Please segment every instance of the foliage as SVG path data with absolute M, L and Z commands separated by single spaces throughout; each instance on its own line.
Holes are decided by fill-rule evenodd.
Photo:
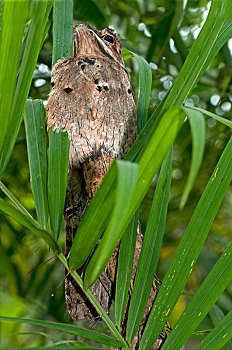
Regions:
M 40 64 L 40 69 L 35 70 L 36 62 L 50 65 L 51 23 L 52 1 L 21 1 L 16 3 L 6 0 L 1 3 L 0 20 L 1 24 L 0 103 L 0 117 L 2 121 L 0 171 L 2 177 L 0 207 L 2 213 L 0 250 L 3 264 L 0 271 L 5 281 L 2 285 L 0 308 L 2 324 L 2 345 L 6 347 L 30 345 L 37 347 L 70 343 L 80 348 L 89 347 L 85 341 L 78 342 L 70 333 L 92 341 L 111 347 L 128 348 L 136 332 L 144 311 L 160 255 L 161 259 L 159 270 L 163 281 L 146 325 L 139 349 L 150 349 L 167 321 L 174 327 L 164 345 L 164 349 L 180 349 L 189 338 L 189 350 L 196 329 L 208 323 L 211 316 L 215 327 L 196 348 L 203 349 L 231 348 L 230 338 L 232 334 L 230 305 L 231 293 L 230 287 L 224 292 L 232 278 L 231 244 L 226 248 L 232 231 L 228 229 L 231 218 L 221 211 L 215 219 L 223 199 L 231 204 L 226 195 L 232 176 L 232 142 L 229 138 L 231 122 L 222 116 L 228 103 L 231 55 L 226 44 L 232 33 L 232 5 L 230 0 L 213 0 L 205 23 L 195 41 L 193 27 L 200 27 L 208 2 L 175 1 L 171 3 L 163 0 L 142 2 L 132 1 L 75 1 L 73 9 L 71 0 L 54 2 L 53 17 L 53 65 L 58 58 L 72 55 L 71 28 L 74 9 L 74 18 L 99 27 L 110 24 L 120 28 L 123 42 L 123 32 L 127 34 L 127 46 L 123 52 L 135 86 L 135 75 L 139 76 L 139 95 L 137 106 L 139 136 L 124 160 L 114 162 L 88 208 L 75 236 L 68 263 L 63 254 L 64 232 L 62 222 L 66 185 L 69 141 L 66 133 L 50 131 L 48 157 L 43 105 L 42 100 L 26 100 L 30 89 L 30 97 L 46 98 L 49 86 L 50 71 Z M 88 289 L 86 293 L 104 322 L 104 327 L 97 332 L 80 325 L 72 326 L 65 310 L 63 291 L 58 291 L 51 302 L 51 290 L 59 283 L 54 276 L 62 276 L 61 266 L 69 270 L 81 288 L 88 288 L 97 279 L 120 240 L 121 244 L 116 291 L 115 318 L 107 315 Z M 137 221 L 138 209 L 144 235 L 144 240 L 128 313 L 128 321 L 125 339 L 119 334 L 128 294 Z M 47 252 L 45 246 L 34 256 L 30 258 L 31 247 L 41 242 L 47 245 L 59 263 L 48 266 L 43 274 L 34 269 L 29 277 L 22 277 L 21 272 L 30 264 L 42 264 L 46 259 Z M 88 262 L 83 282 L 75 271 L 87 258 L 101 236 L 101 240 Z M 18 328 L 23 323 L 45 327 L 46 333 L 38 332 L 35 339 L 32 328 Z M 193 140 L 192 157 L 188 178 L 190 133 L 190 126 Z M 213 110 L 213 94 L 223 102 Z M 8 335 L 17 333 L 19 329 L 28 331 L 12 340 Z M 19 236 L 25 232 L 21 225 L 31 231 L 21 241 Z M 207 121 L 206 133 L 203 113 L 213 118 Z M 126 255 L 125 240 L 132 242 Z M 34 90 L 42 77 L 44 85 Z M 28 164 L 25 158 L 25 137 L 27 146 Z M 173 178 L 169 208 L 171 173 Z M 199 271 L 192 272 L 197 260 Z M 205 143 L 207 152 L 202 164 Z M 219 308 L 220 317 L 216 317 L 215 309 Z M 226 224 L 220 225 L 222 214 Z M 55 333 L 48 332 L 47 328 L 56 329 Z M 13 43 L 13 55 L 8 41 Z M 209 266 L 202 276 L 199 272 Z M 182 177 L 178 184 L 178 170 Z M 203 283 L 196 283 L 199 275 Z M 221 302 L 213 306 L 220 296 Z M 207 245 L 203 246 L 209 232 Z M 133 55 L 139 67 L 134 65 Z M 183 299 L 187 309 L 181 306 Z M 159 177 L 155 177 L 161 166 Z M 184 121 L 187 115 L 189 125 Z M 29 184 L 29 173 L 31 181 L 31 191 Z M 24 125 L 20 127 L 24 115 Z M 162 260 L 166 251 L 167 258 Z

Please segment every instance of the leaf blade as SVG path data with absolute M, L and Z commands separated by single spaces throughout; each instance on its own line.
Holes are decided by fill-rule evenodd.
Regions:
M 73 10 L 73 0 L 54 0 L 54 22 L 53 26 L 54 30 L 53 35 L 53 40 L 54 42 L 53 49 L 52 66 L 60 59 L 67 57 L 71 57 L 73 52 L 72 47 L 72 32 Z
M 180 209 L 184 209 L 183 208 L 187 200 L 193 186 L 200 167 L 202 162 L 204 152 L 206 135 L 206 131 L 204 118 L 200 112 L 191 110 L 187 108 L 184 108 L 188 116 L 191 128 L 192 138 L 192 150 L 191 163 L 189 172 L 187 180 L 183 193 L 180 204 Z
M 205 71 L 209 63 L 232 34 L 231 18 L 232 8 L 232 3 L 229 1 L 224 1 L 223 5 L 219 0 L 215 0 L 211 5 L 209 14 L 203 27 L 199 35 L 195 41 L 177 79 L 171 89 L 158 106 L 155 111 L 151 116 L 141 133 L 127 154 L 125 159 L 130 161 L 134 160 L 149 141 L 151 137 L 158 125 L 158 121 L 162 118 L 165 111 L 174 106 L 181 106 L 198 81 Z M 208 35 L 209 31 L 211 33 L 210 38 Z
M 139 172 L 139 168 L 137 164 L 117 160 L 119 161 L 115 161 L 117 168 L 118 176 L 116 194 L 117 192 L 116 199 L 114 209 L 112 216 L 106 230 L 103 235 L 100 243 L 97 247 L 90 260 L 85 271 L 84 278 L 84 285 L 87 289 L 94 283 L 101 273 L 105 266 L 109 258 L 113 253 L 121 238 L 120 234 L 124 231 L 123 227 L 118 231 L 118 226 L 122 225 L 124 213 L 128 206 L 136 184 Z
M 82 337 L 90 340 L 108 345 L 114 347 L 119 347 L 123 345 L 122 343 L 115 339 L 111 337 L 101 333 L 72 325 L 67 324 L 48 321 L 45 321 L 33 319 L 26 319 L 6 317 L 0 316 L 0 320 L 24 323 L 54 329 L 67 333 L 68 333 Z
M 32 216 L 30 214 L 23 206 L 14 196 L 6 187 L 0 180 L 0 188 L 5 194 L 14 204 L 18 210 L 19 210 L 25 215 L 29 217 L 33 220 L 34 220 Z
M 115 297 L 115 323 L 117 328 L 120 329 L 122 320 L 124 315 L 124 310 L 125 310 L 128 297 L 128 293 L 130 285 L 134 256 L 138 225 L 138 212 L 136 212 L 135 216 L 128 226 L 128 227 L 121 240 L 118 259 L 117 270 L 116 290 Z
M 171 171 L 172 165 L 171 161 L 172 155 L 172 151 L 170 151 L 163 163 L 156 188 L 148 221 L 144 237 L 138 265 L 136 272 L 135 280 L 132 292 L 128 315 L 126 339 L 130 343 L 134 337 L 143 315 L 152 286 L 158 262 L 164 231 L 167 212 L 168 203 L 171 181 Z
M 0 119 L 1 127 L 0 150 L 1 152 L 7 132 L 8 125 L 12 118 L 12 106 L 14 98 L 14 92 L 16 87 L 18 70 L 21 50 L 21 44 L 24 32 L 24 26 L 29 14 L 29 9 L 30 1 L 25 1 L 17 2 L 5 1 L 3 4 L 1 37 L 0 48 L 0 53 L 1 57 L 0 64 L 0 89 L 1 93 L 0 106 Z
M 223 320 L 225 316 L 223 312 L 216 303 L 209 312 L 209 314 L 215 327 Z M 231 338 L 224 346 L 226 350 L 231 350 L 232 348 L 232 336 Z
M 65 132 L 61 129 L 56 132 L 50 128 L 49 135 L 49 151 L 48 174 L 48 200 L 50 216 L 50 222 L 52 231 L 54 236 L 58 239 L 62 223 L 65 203 L 67 182 L 68 169 L 69 155 L 69 145 L 70 143 L 67 132 Z
M 232 122 L 229 120 L 219 116 L 213 113 L 208 111 L 201 108 L 195 107 L 185 107 L 186 112 L 190 109 L 195 110 L 201 112 L 201 113 L 213 118 L 214 119 L 231 128 L 232 128 Z
M 59 248 L 56 241 L 54 239 L 50 234 L 50 233 L 42 229 L 34 220 L 34 219 L 20 211 L 10 204 L 7 201 L 0 198 L 0 210 L 2 210 L 5 214 L 10 216 L 18 222 L 34 232 L 37 235 L 45 241 L 54 251 L 58 253 L 59 252 Z
M 181 347 L 191 334 L 204 318 L 221 294 L 231 281 L 232 275 L 232 260 L 231 256 L 232 252 L 232 242 L 217 262 L 196 293 L 188 306 L 178 321 L 164 345 L 164 350 Z M 230 339 L 232 334 L 232 311 L 228 317 L 230 325 L 227 322 L 226 316 L 215 328 L 201 343 L 197 348 L 202 349 L 212 349 L 209 345 L 213 341 L 223 345 L 226 341 Z M 225 332 L 222 338 L 220 332 L 224 332 L 224 323 L 231 328 L 228 330 L 229 336 Z M 219 347 L 214 344 L 213 349 L 220 349 L 221 345 Z M 206 343 L 208 347 L 204 347 Z M 225 334 L 225 340 L 223 338 Z
M 1 177 L 7 165 L 11 155 L 19 130 L 23 117 L 23 112 L 25 104 L 29 91 L 38 56 L 43 39 L 45 36 L 45 26 L 48 31 L 46 25 L 47 17 L 50 11 L 46 10 L 51 8 L 51 1 L 46 0 L 44 1 L 33 1 L 32 18 L 30 24 L 21 63 L 19 69 L 17 84 L 14 95 L 14 101 L 11 120 L 8 127 L 10 131 L 6 136 L 0 158 L 0 177 Z
M 152 308 L 140 345 L 140 349 L 147 349 L 147 347 L 152 346 L 154 342 L 161 332 L 169 314 L 173 309 L 187 281 L 191 271 L 199 254 L 215 216 L 232 178 L 232 139 L 230 139 L 206 187 L 190 221 L 169 268 L 166 274 L 155 302 Z
M 48 210 L 47 189 L 47 149 L 46 145 L 45 122 L 45 116 L 43 104 L 42 100 L 27 100 L 24 117 L 27 143 L 29 165 L 31 181 L 31 185 L 37 213 L 40 225 L 45 228 L 47 227 L 49 214 Z
M 138 136 L 140 133 L 147 121 L 150 97 L 152 84 L 152 75 L 151 68 L 147 61 L 142 57 L 130 51 L 129 51 L 135 58 L 139 68 L 139 95 L 137 105 L 137 124 Z M 125 50 L 124 49 L 124 54 L 126 54 Z

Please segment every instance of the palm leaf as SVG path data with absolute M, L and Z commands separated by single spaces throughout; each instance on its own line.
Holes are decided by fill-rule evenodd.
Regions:
M 9 132 L 6 134 L 0 158 L 0 177 L 3 174 L 11 155 L 18 133 L 23 117 L 23 112 L 25 104 L 29 91 L 38 56 L 45 34 L 45 27 L 48 31 L 48 27 L 46 27 L 47 17 L 49 14 L 51 7 L 51 1 L 46 0 L 44 1 L 38 1 L 34 0 L 32 3 L 31 20 L 26 37 L 26 41 L 23 47 L 22 59 L 19 68 L 17 64 L 17 71 L 18 77 L 16 86 L 13 92 L 14 94 L 14 99 L 12 104 L 10 104 L 11 108 L 11 117 L 8 121 L 8 128 Z M 10 6 L 15 6 L 12 1 L 6 1 L 5 4 L 13 4 Z M 22 3 L 27 3 L 25 2 L 16 2 L 20 7 Z M 6 121 L 7 117 L 5 114 L 1 114 Z M 4 100 L 4 104 L 8 104 L 7 99 Z M 18 12 L 22 17 L 21 8 Z M 9 67 L 8 60 L 5 64 Z M 7 67 L 7 71 L 11 71 L 11 69 Z M 5 136 L 3 132 L 2 136 Z M 21 40 L 19 40 L 20 44 Z
M 159 292 L 149 317 L 140 345 L 140 349 L 147 349 L 152 346 L 154 342 L 158 337 L 170 313 L 173 309 L 186 283 L 208 233 L 217 212 L 224 197 L 232 177 L 232 138 L 228 143 L 208 183 L 191 219 L 184 235 L 180 243 L 170 266 L 166 274 Z
M 204 151 L 206 134 L 205 123 L 203 116 L 200 112 L 189 108 L 184 109 L 188 116 L 191 128 L 192 138 L 192 153 L 190 169 L 187 180 L 181 200 L 180 205 L 180 209 L 184 209 L 183 208 L 187 200 L 194 183 L 200 167 L 202 162 Z
M 172 154 L 171 150 L 163 163 L 159 177 L 150 213 L 148 222 L 144 236 L 143 243 L 138 265 L 130 303 L 127 326 L 127 333 L 126 338 L 129 343 L 132 341 L 142 318 L 152 286 L 157 266 L 161 248 L 165 225 L 171 181 L 171 172 L 172 164 L 171 162 Z
M 17 81 L 18 69 L 21 51 L 21 44 L 24 32 L 24 25 L 28 19 L 30 7 L 30 0 L 21 2 L 4 1 L 2 12 L 2 28 L 1 33 L 0 54 L 1 58 L 0 63 L 0 90 L 1 92 L 0 109 L 1 136 L 0 141 L 0 152 L 1 152 L 7 132 L 8 125 L 13 117 L 12 112 L 12 108 Z
M 65 203 L 67 182 L 68 169 L 69 153 L 69 144 L 70 144 L 67 131 L 66 133 L 61 129 L 56 132 L 51 127 L 49 134 L 49 150 L 48 173 L 48 198 L 50 217 L 50 221 L 52 232 L 57 239 L 58 239 L 61 228 L 63 217 Z
M 58 61 L 56 60 L 72 56 L 72 31 L 73 9 L 73 0 L 54 0 L 54 16 L 53 29 L 54 27 L 53 36 L 53 49 L 52 66 Z
M 39 320 L 31 319 L 25 319 L 9 317 L 2 317 L 1 315 L 0 319 L 6 321 L 25 323 L 42 327 L 54 329 L 63 332 L 68 333 L 79 336 L 83 338 L 87 339 L 107 345 L 113 347 L 120 347 L 124 345 L 117 340 L 107 335 L 94 331 L 78 327 L 74 325 L 69 325 L 67 324 L 48 321 Z
M 186 309 L 176 324 L 173 330 L 169 336 L 163 347 L 165 350 L 180 349 L 185 342 L 204 318 L 221 294 L 231 281 L 232 277 L 232 242 L 220 258 L 207 277 L 202 284 Z M 200 349 L 219 349 L 232 337 L 232 312 L 230 312 L 215 328 L 203 341 L 198 347 Z
M 48 210 L 47 187 L 47 150 L 45 128 L 45 116 L 43 102 L 40 100 L 31 101 L 33 100 L 27 100 L 24 118 L 26 134 L 27 145 L 31 182 L 32 190 L 35 203 L 36 210 L 40 225 L 45 228 L 47 227 L 49 214 Z

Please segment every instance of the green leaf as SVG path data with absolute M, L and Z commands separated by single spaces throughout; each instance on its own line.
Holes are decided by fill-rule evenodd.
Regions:
M 165 110 L 171 106 L 169 105 L 181 105 L 192 90 L 196 84 L 199 79 L 199 72 L 203 73 L 202 68 L 206 69 L 208 67 L 204 65 L 207 59 L 210 55 L 211 50 L 214 48 L 215 42 L 222 28 L 224 23 L 227 20 L 228 14 L 231 18 L 232 9 L 232 5 L 230 0 L 223 1 L 223 3 L 219 0 L 214 0 L 211 5 L 210 10 L 205 23 L 202 29 L 194 43 L 192 48 L 177 79 L 170 92 L 164 104 L 163 109 Z
M 24 25 L 28 19 L 30 7 L 30 0 L 25 1 L 19 1 L 15 2 L 11 1 L 4 1 L 2 13 L 2 25 L 0 47 L 0 58 L 1 56 L 0 65 L 0 118 L 1 132 L 0 143 L 0 152 L 1 152 L 7 132 L 8 125 L 12 118 L 12 107 L 14 99 L 14 94 L 17 80 L 18 68 L 20 57 L 22 40 L 24 33 Z
M 229 0 L 225 0 L 222 2 L 219 0 L 214 0 L 211 5 L 208 17 L 200 33 L 195 41 L 191 50 L 177 79 L 169 92 L 166 96 L 165 100 L 163 100 L 149 119 L 146 125 L 126 156 L 125 160 L 134 160 L 141 150 L 149 141 L 165 111 L 174 106 L 181 106 L 198 81 L 205 71 L 209 63 L 224 44 L 227 39 L 232 35 L 232 27 L 228 28 L 228 23 L 230 23 L 232 18 L 232 2 Z M 229 31 L 224 36 L 225 28 Z
M 214 304 L 218 298 L 231 281 L 232 277 L 232 243 L 231 243 L 202 284 L 186 309 L 180 318 L 163 346 L 164 350 L 171 349 L 180 349 L 185 342 L 200 323 Z M 222 322 L 220 322 L 215 328 L 203 341 L 197 348 L 202 349 L 220 349 L 222 345 L 230 339 L 232 335 L 232 311 L 226 321 L 226 316 Z M 213 340 L 214 345 L 210 342 Z M 206 343 L 208 347 L 204 347 Z M 211 336 L 213 332 L 214 336 Z M 211 347 L 208 346 L 211 343 Z
M 0 188 L 5 194 L 14 204 L 21 212 L 22 213 L 27 216 L 34 221 L 33 217 L 30 214 L 23 206 L 14 196 L 5 186 L 0 180 Z
M 125 157 L 125 160 L 133 161 L 137 161 L 142 154 L 143 150 L 149 142 L 151 136 L 155 131 L 155 130 L 158 126 L 159 122 L 158 118 L 162 110 L 163 106 L 164 103 L 169 93 L 168 93 L 158 106 L 155 111 L 149 119 L 148 121 L 137 138 L 129 151 Z
M 215 304 L 209 312 L 209 314 L 211 318 L 214 325 L 215 326 L 224 318 L 224 314 L 222 310 L 221 311 L 220 307 Z
M 53 349 L 66 350 L 70 350 L 72 346 L 74 349 L 83 350 L 89 349 L 92 350 L 102 350 L 102 348 L 90 347 L 83 346 L 83 347 L 74 345 L 76 346 L 74 346 L 66 345 L 51 345 L 53 346 L 45 347 L 20 347 L 21 350 L 49 350 Z M 4 350 L 19 350 L 19 348 L 14 348 L 10 347 L 8 348 L 4 348 Z M 110 349 L 108 348 L 103 348 L 106 349 Z M 73 343 L 75 343 L 74 341 Z
M 1 177 L 6 167 L 11 155 L 18 133 L 23 117 L 23 112 L 25 104 L 29 91 L 38 56 L 45 34 L 46 25 L 47 17 L 49 14 L 48 10 L 51 6 L 51 1 L 48 1 L 33 1 L 32 6 L 32 16 L 28 31 L 25 45 L 22 56 L 22 60 L 18 72 L 18 76 L 16 88 L 14 94 L 14 101 L 12 109 L 12 117 L 8 127 L 9 133 L 7 133 L 0 158 L 0 177 Z M 15 5 L 15 3 L 21 6 L 21 2 L 11 2 L 7 1 L 6 3 Z M 10 48 L 12 56 L 11 46 L 8 41 L 8 45 Z M 18 12 L 21 17 L 21 8 Z M 7 71 L 11 71 L 8 67 Z M 3 118 L 6 118 L 5 114 Z M 6 103 L 5 99 L 4 103 Z M 20 44 L 21 46 L 21 39 Z
M 231 121 L 217 115 L 213 113 L 203 109 L 195 107 L 186 107 L 184 108 L 187 114 L 189 110 L 195 110 L 200 112 L 204 114 L 209 116 L 223 124 L 231 128 L 232 128 L 232 123 Z
M 219 51 L 227 41 L 231 38 L 232 34 L 231 14 L 229 11 L 227 15 L 231 17 L 229 18 L 224 18 L 223 24 L 221 28 L 217 38 L 209 53 L 209 54 L 202 68 L 201 72 L 199 72 L 198 79 L 199 80 L 206 70 L 210 63 Z M 231 6 L 229 9 L 230 4 L 227 2 L 226 6 L 228 6 L 228 11 L 232 10 Z
M 1 37 L 2 23 L 2 16 L 3 4 L 3 0 L 1 0 L 0 3 L 0 35 Z
M 2 210 L 5 214 L 10 216 L 18 222 L 34 232 L 37 235 L 45 241 L 54 251 L 58 253 L 59 252 L 59 248 L 56 242 L 52 236 L 46 231 L 41 228 L 31 217 L 31 216 L 26 215 L 24 212 L 20 211 L 16 208 L 7 202 L 6 200 L 0 199 L 0 210 Z
M 180 209 L 184 209 L 183 208 L 188 198 L 190 192 L 193 186 L 200 167 L 202 162 L 204 151 L 205 145 L 206 131 L 204 118 L 200 112 L 189 108 L 183 108 L 186 112 L 188 116 L 191 128 L 192 138 L 192 155 L 190 169 L 187 180 L 181 200 L 180 205 Z
M 204 330 L 200 331 L 196 331 L 192 334 L 195 336 L 201 337 L 202 338 L 209 334 L 211 330 Z
M 138 225 L 138 212 L 137 212 L 127 228 L 126 232 L 124 234 L 121 239 L 118 259 L 117 268 L 116 295 L 115 293 L 115 313 L 116 327 L 120 330 L 122 320 L 123 318 L 126 305 L 128 298 L 128 293 L 130 286 L 132 271 L 135 249 L 136 240 Z
M 29 160 L 29 164 L 32 190 L 35 203 L 36 210 L 40 225 L 45 228 L 47 227 L 49 214 L 48 210 L 47 189 L 47 149 L 46 145 L 45 122 L 45 116 L 43 102 L 40 100 L 27 100 L 24 118 L 26 134 L 28 156 Z
M 214 326 L 218 326 L 221 321 L 223 321 L 223 320 L 225 316 L 223 312 L 218 305 L 215 304 L 209 312 L 209 314 L 211 318 L 214 325 Z M 231 338 L 224 346 L 226 350 L 231 350 L 232 348 L 232 340 Z M 232 336 L 230 337 L 232 338 Z
M 59 345 L 68 344 L 74 345 L 76 348 L 86 350 L 90 349 L 90 350 L 92 349 L 99 350 L 103 348 L 97 348 L 93 347 L 86 343 L 73 340 L 65 340 L 67 341 L 62 341 L 54 343 L 52 346 L 52 347 L 56 346 L 57 347 Z M 107 348 L 107 349 L 111 350 L 108 348 Z
M 152 81 L 152 75 L 151 68 L 147 61 L 142 57 L 132 52 L 130 52 L 135 58 L 139 68 L 139 95 L 137 105 L 137 124 L 138 136 L 146 123 L 148 121 L 147 120 L 149 105 L 151 91 Z M 125 51 L 124 49 L 124 53 L 125 55 Z
M 52 342 L 53 342 L 53 344 L 57 343 L 58 342 L 62 342 L 62 339 L 61 339 L 56 336 L 54 336 L 50 334 L 43 332 L 27 331 L 29 332 L 18 332 L 18 334 L 23 335 L 35 335 L 42 336 L 46 338 Z
M 154 133 L 139 163 L 139 178 L 130 204 L 128 207 L 127 213 L 123 213 L 123 221 L 121 217 L 118 228 L 121 232 L 117 233 L 118 237 L 122 235 L 124 230 L 128 226 L 147 191 L 154 176 L 158 170 L 163 159 L 170 149 L 180 128 L 184 122 L 185 114 L 180 108 L 173 108 L 166 112 Z M 113 163 L 96 194 L 93 198 L 86 212 L 76 233 L 70 254 L 70 268 L 74 270 L 82 265 L 88 257 L 102 233 L 108 220 L 110 214 L 114 205 L 115 197 L 117 173 L 116 165 Z
M 127 326 L 127 333 L 126 340 L 130 343 L 134 337 L 144 313 L 145 309 L 151 290 L 159 258 L 165 226 L 171 181 L 172 156 L 172 152 L 171 150 L 163 163 L 153 200 L 152 206 L 143 241 L 141 252 L 138 265 L 136 272 L 135 280 L 132 292 L 129 310 Z
M 52 232 L 56 239 L 58 239 L 61 227 L 63 216 L 65 203 L 67 182 L 68 167 L 69 155 L 69 146 L 70 142 L 68 137 L 68 133 L 60 129 L 56 132 L 50 128 L 49 135 L 49 151 L 48 174 L 48 197 L 50 217 L 50 221 Z
M 121 347 L 123 344 L 117 340 L 109 336 L 95 331 L 89 330 L 72 325 L 67 324 L 48 321 L 39 320 L 35 319 L 25 319 L 9 317 L 4 317 L 0 316 L 0 320 L 15 322 L 26 323 L 32 325 L 34 325 L 57 330 L 63 332 L 79 336 L 83 338 L 91 340 L 100 343 L 113 347 Z
M 123 56 L 123 60 L 125 61 L 129 59 L 134 57 L 134 55 L 131 51 L 127 50 L 121 50 L 121 52 Z
M 134 191 L 138 178 L 139 168 L 137 164 L 124 161 L 117 160 L 115 163 L 117 174 L 117 183 L 115 203 L 113 212 L 109 223 L 103 235 L 99 244 L 91 257 L 84 274 L 84 285 L 87 289 L 94 283 L 101 273 L 110 257 L 113 253 L 121 238 L 122 234 L 125 230 L 125 226 L 122 226 L 124 217 Z
M 73 52 L 72 47 L 73 46 L 72 41 L 72 36 L 73 36 L 72 32 L 73 10 L 73 0 L 54 0 L 54 18 L 53 29 L 54 27 L 53 36 L 53 49 L 52 66 L 56 63 L 58 59 L 61 59 L 67 57 L 71 57 Z
M 147 349 L 151 347 L 161 332 L 169 314 L 173 309 L 186 283 L 202 247 L 216 214 L 224 197 L 232 177 L 232 138 L 228 143 L 218 163 L 214 172 L 211 177 L 197 206 L 184 235 L 180 243 L 170 266 L 166 274 L 161 287 L 151 311 L 140 345 L 140 349 Z

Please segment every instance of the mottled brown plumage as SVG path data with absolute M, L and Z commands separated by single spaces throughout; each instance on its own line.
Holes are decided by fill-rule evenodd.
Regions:
M 79 24 L 74 29 L 74 57 L 60 60 L 54 65 L 52 73 L 52 84 L 53 88 L 50 94 L 47 107 L 47 120 L 48 128 L 52 127 L 55 129 L 60 127 L 68 131 L 70 140 L 69 172 L 68 177 L 66 206 L 65 210 L 66 230 L 66 255 L 68 255 L 74 235 L 87 206 L 98 188 L 113 159 L 118 158 L 123 158 L 133 143 L 136 137 L 136 110 L 130 80 L 123 61 L 120 49 L 120 44 L 116 33 L 110 29 L 105 29 L 101 31 L 95 31 L 85 24 Z M 79 288 L 72 288 L 73 281 L 69 277 L 66 281 L 66 298 L 69 311 L 73 319 L 80 319 L 86 316 L 91 318 L 96 316 L 93 309 L 88 307 L 85 295 L 80 292 Z M 90 288 L 104 308 L 108 312 L 110 304 L 110 296 L 99 280 Z
M 66 256 L 68 256 L 73 240 L 74 235 L 88 205 L 99 186 L 110 165 L 115 158 L 123 158 L 135 140 L 137 132 L 136 123 L 136 109 L 130 81 L 121 53 L 119 40 L 115 32 L 108 28 L 101 31 L 96 31 L 84 24 L 80 24 L 74 27 L 73 48 L 74 57 L 60 60 L 54 65 L 52 73 L 52 90 L 49 97 L 47 108 L 47 126 L 55 129 L 62 128 L 68 131 L 70 142 L 69 166 L 66 201 L 64 217 L 66 222 Z M 71 316 L 74 320 L 82 319 L 86 316 L 93 319 L 98 315 L 91 304 L 72 278 L 69 275 L 66 279 L 66 303 Z M 108 312 L 112 299 L 116 271 L 117 257 L 117 248 L 105 270 L 100 277 L 90 289 L 107 313 Z M 132 288 L 142 242 L 140 231 L 138 231 L 137 244 L 131 283 Z M 144 317 L 140 332 L 136 336 L 137 341 L 141 334 L 142 330 L 156 293 L 155 284 Z M 135 339 L 133 349 L 137 343 Z

